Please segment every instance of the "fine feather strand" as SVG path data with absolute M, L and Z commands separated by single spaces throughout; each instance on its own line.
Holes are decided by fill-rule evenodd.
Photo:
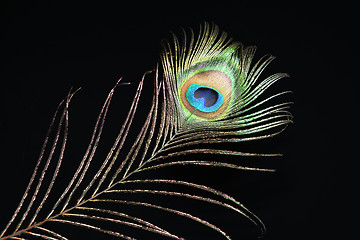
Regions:
M 265 232 L 265 227 L 264 225 L 259 218 L 246 208 L 244 205 L 237 201 L 232 197 L 222 192 L 207 186 L 202 185 L 184 181 L 167 179 L 149 179 L 147 180 L 130 180 L 122 182 L 122 184 L 131 183 L 147 183 L 156 184 L 177 185 L 181 185 L 192 188 L 198 189 L 211 194 L 217 196 L 221 197 L 222 201 L 226 200 L 230 204 L 234 204 L 236 208 L 240 208 L 243 215 L 247 217 L 252 218 L 252 221 L 256 223 L 263 232 Z
M 95 199 L 97 200 L 93 200 L 93 202 L 102 202 L 122 204 L 129 205 L 142 206 L 156 209 L 172 213 L 189 219 L 193 220 L 202 224 L 216 231 L 222 235 L 227 239 L 231 239 L 228 235 L 219 228 L 216 226 L 208 222 L 207 221 L 188 213 L 174 209 L 165 207 L 158 205 L 145 202 L 135 201 L 114 200 L 108 199 Z
M 143 225 L 147 229 L 151 228 L 155 230 L 159 233 L 160 232 L 164 233 L 166 235 L 174 237 L 176 236 L 169 233 L 169 232 L 149 222 L 139 218 L 131 216 L 130 215 L 119 212 L 106 209 L 101 209 L 85 207 L 80 207 L 77 209 L 88 211 L 96 212 L 100 212 L 108 214 L 115 216 L 117 216 L 131 220 L 138 223 L 138 224 Z
M 92 230 L 94 230 L 105 233 L 109 235 L 110 235 L 122 238 L 123 239 L 132 240 L 136 240 L 136 239 L 126 235 L 114 231 L 106 230 L 101 227 L 99 227 L 84 223 L 76 221 L 67 220 L 61 219 L 53 219 L 49 220 L 52 221 L 61 223 L 68 224 L 85 228 Z
M 120 220 L 113 218 L 108 218 L 96 216 L 93 216 L 85 214 L 64 214 L 65 217 L 72 217 L 88 219 L 96 220 L 100 220 L 106 222 L 110 222 L 128 226 L 131 227 L 136 228 L 155 233 L 159 234 L 175 239 L 182 239 L 175 235 L 171 234 L 166 231 L 163 231 L 156 228 L 150 227 L 145 226 L 126 221 Z

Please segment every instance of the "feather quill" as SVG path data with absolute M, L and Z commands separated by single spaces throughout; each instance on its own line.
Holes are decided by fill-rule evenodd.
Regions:
M 280 154 L 261 154 L 236 151 L 219 148 L 218 143 L 250 141 L 274 136 L 280 133 L 293 119 L 288 110 L 290 102 L 266 106 L 269 102 L 288 92 L 282 92 L 258 101 L 264 91 L 280 79 L 289 76 L 284 73 L 277 73 L 260 81 L 260 75 L 275 57 L 268 55 L 253 64 L 256 47 L 244 47 L 241 43 L 231 41 L 225 32 L 220 33 L 217 26 L 206 23 L 201 26 L 197 39 L 191 30 L 189 41 L 185 31 L 182 43 L 174 34 L 172 43 L 164 42 L 164 49 L 161 55 L 162 75 L 158 66 L 154 72 L 154 91 L 151 108 L 136 138 L 129 149 L 124 148 L 136 114 L 145 80 L 150 72 L 145 73 L 139 85 L 127 116 L 111 149 L 96 172 L 89 171 L 99 144 L 112 97 L 117 86 L 124 84 L 120 79 L 108 95 L 97 119 L 88 147 L 73 176 L 60 195 L 55 198 L 54 204 L 48 205 L 48 199 L 53 197 L 52 190 L 60 170 L 66 147 L 68 134 L 69 104 L 76 91 L 70 93 L 60 104 L 52 120 L 31 179 L 19 204 L 10 220 L 0 235 L 0 239 L 67 239 L 66 234 L 58 232 L 47 223 L 64 224 L 80 227 L 125 239 L 136 239 L 119 229 L 108 229 L 100 223 L 111 223 L 161 235 L 173 239 L 184 239 L 180 236 L 181 232 L 173 233 L 149 220 L 125 212 L 126 206 L 135 206 L 164 211 L 199 223 L 213 230 L 225 239 L 232 239 L 220 227 L 188 212 L 158 203 L 145 200 L 140 201 L 135 196 L 157 195 L 191 200 L 224 207 L 245 217 L 255 224 L 264 233 L 265 227 L 261 220 L 243 205 L 232 197 L 220 191 L 204 185 L 182 180 L 166 178 L 151 178 L 141 179 L 140 174 L 162 168 L 180 165 L 209 166 L 255 171 L 274 171 L 270 169 L 249 167 L 225 161 L 204 160 L 197 155 L 218 155 L 242 157 L 261 156 L 276 156 Z M 48 185 L 43 181 L 46 176 L 52 176 Z M 183 191 L 171 190 L 181 186 Z M 193 158 L 181 159 L 185 154 Z M 49 139 L 54 130 L 55 138 Z M 124 158 L 120 158 L 122 153 L 126 153 Z M 50 171 L 50 165 L 55 167 Z

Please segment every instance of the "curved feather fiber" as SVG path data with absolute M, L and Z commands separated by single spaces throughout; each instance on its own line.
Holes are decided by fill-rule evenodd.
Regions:
M 165 178 L 141 178 L 143 172 L 153 172 L 160 168 L 186 165 L 220 167 L 251 171 L 273 171 L 273 170 L 239 165 L 238 161 L 213 160 L 209 158 L 203 159 L 203 155 L 213 156 L 244 157 L 260 156 L 267 157 L 280 154 L 260 154 L 221 149 L 217 143 L 238 142 L 248 141 L 271 137 L 279 133 L 293 120 L 288 110 L 290 103 L 267 104 L 286 92 L 261 99 L 262 93 L 278 80 L 288 75 L 283 73 L 278 73 L 260 80 L 260 74 L 275 57 L 265 56 L 255 63 L 252 62 L 255 52 L 255 47 L 245 47 L 240 43 L 232 42 L 225 33 L 220 33 L 217 26 L 205 23 L 201 28 L 197 39 L 192 31 L 189 40 L 184 30 L 184 39 L 181 43 L 175 35 L 173 43 L 164 42 L 164 50 L 161 56 L 163 73 L 160 77 L 158 69 L 145 73 L 138 87 L 128 114 L 108 154 L 95 171 L 91 171 L 94 164 L 94 157 L 100 141 L 110 103 L 116 87 L 123 84 L 120 79 L 110 92 L 99 114 L 87 150 L 69 182 L 60 184 L 63 190 L 60 194 L 52 191 L 60 174 L 68 137 L 69 105 L 75 92 L 70 92 L 57 109 L 48 131 L 35 169 L 19 205 L 0 235 L 0 239 L 68 239 L 67 234 L 57 232 L 57 224 L 64 224 L 99 232 L 124 239 L 135 239 L 136 237 L 122 230 L 122 226 L 161 235 L 173 239 L 182 239 L 181 230 L 172 233 L 145 216 L 139 216 L 138 212 L 133 214 L 126 211 L 127 206 L 150 209 L 179 216 L 207 227 L 214 232 L 215 236 L 231 240 L 231 233 L 226 233 L 219 227 L 204 218 L 162 202 L 152 201 L 150 196 L 161 196 L 198 202 L 213 206 L 219 206 L 245 217 L 258 226 L 263 235 L 265 227 L 261 220 L 243 205 L 232 197 L 220 191 L 207 186 L 187 181 Z M 196 109 L 192 112 L 185 108 L 181 98 L 181 89 L 191 77 L 204 71 L 220 71 L 231 79 L 231 93 L 225 95 L 226 109 L 214 117 L 203 118 L 195 113 Z M 154 91 L 151 107 L 142 127 L 130 147 L 125 148 L 135 118 L 145 79 L 151 73 L 154 77 Z M 107 227 L 106 222 L 120 226 L 115 229 Z M 141 202 L 136 196 L 143 196 Z

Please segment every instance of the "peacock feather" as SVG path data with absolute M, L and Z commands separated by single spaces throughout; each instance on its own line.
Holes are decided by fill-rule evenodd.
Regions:
M 161 67 L 145 73 L 139 84 L 127 116 L 116 138 L 107 155 L 99 164 L 95 156 L 100 142 L 111 100 L 116 87 L 126 84 L 120 79 L 108 95 L 96 121 L 91 139 L 83 157 L 67 183 L 57 181 L 60 175 L 68 136 L 69 104 L 76 91 L 70 91 L 66 98 L 61 102 L 53 117 L 35 168 L 24 194 L 9 222 L 0 233 L 0 239 L 67 239 L 67 233 L 59 232 L 57 226 L 62 225 L 71 225 L 125 239 L 136 239 L 136 233 L 124 229 L 134 229 L 175 239 L 183 239 L 181 229 L 170 231 L 152 221 L 150 216 L 142 216 L 141 211 L 127 211 L 132 207 L 170 213 L 207 227 L 223 238 L 230 240 L 230 236 L 219 227 L 204 218 L 162 201 L 153 201 L 150 196 L 186 199 L 221 207 L 239 214 L 252 222 L 264 233 L 266 228 L 259 218 L 233 197 L 213 188 L 189 181 L 157 176 L 155 169 L 174 167 L 180 165 L 208 166 L 257 171 L 273 171 L 272 169 L 256 168 L 225 160 L 214 161 L 211 156 L 245 157 L 258 156 L 276 156 L 280 154 L 257 154 L 224 149 L 222 143 L 236 143 L 271 137 L 281 132 L 292 120 L 291 115 L 288 111 L 290 102 L 269 104 L 285 92 L 262 98 L 263 92 L 280 79 L 288 76 L 284 73 L 276 73 L 260 81 L 260 75 L 275 57 L 268 55 L 253 63 L 256 47 L 244 47 L 241 43 L 231 41 L 225 32 L 220 32 L 217 26 L 206 23 L 201 26 L 197 38 L 192 30 L 189 36 L 184 29 L 184 38 L 181 42 L 174 34 L 172 42 L 164 42 L 161 57 Z M 133 140 L 130 136 L 144 84 L 151 75 L 154 80 L 154 90 L 151 107 L 138 134 Z M 59 193 L 51 190 L 57 187 L 63 190 Z M 156 174 L 150 175 L 143 174 L 152 172 Z

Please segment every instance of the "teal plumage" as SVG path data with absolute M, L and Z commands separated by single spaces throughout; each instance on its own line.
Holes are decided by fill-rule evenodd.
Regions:
M 190 38 L 184 30 L 183 42 L 173 35 L 173 42 L 164 42 L 161 57 L 162 69 L 156 68 L 154 76 L 155 86 L 151 108 L 137 137 L 128 150 L 124 147 L 134 120 L 143 87 L 149 72 L 145 74 L 139 85 L 128 114 L 112 147 L 100 166 L 93 171 L 89 171 L 94 165 L 92 160 L 97 149 L 112 96 L 116 87 L 123 84 L 120 79 L 116 85 L 110 92 L 97 119 L 90 143 L 72 178 L 65 186 L 60 182 L 56 181 L 64 156 L 68 133 L 68 108 L 74 92 L 70 92 L 55 114 L 35 169 L 27 188 L 14 214 L 0 235 L 1 240 L 20 236 L 24 238 L 66 239 L 63 233 L 58 233 L 56 228 L 43 224 L 50 222 L 54 224 L 67 224 L 92 230 L 125 239 L 134 239 L 130 233 L 124 233 L 121 225 L 162 235 L 174 239 L 182 239 L 180 231 L 173 233 L 139 216 L 126 212 L 126 206 L 144 207 L 163 211 L 186 218 L 210 228 L 226 239 L 232 239 L 221 228 L 203 218 L 162 203 L 152 202 L 148 195 L 158 195 L 196 200 L 204 204 L 221 206 L 245 217 L 258 226 L 263 234 L 266 228 L 259 218 L 234 198 L 216 189 L 188 181 L 165 178 L 142 178 L 140 173 L 171 166 L 186 165 L 221 167 L 241 170 L 274 171 L 269 169 L 242 166 L 230 161 L 215 161 L 210 158 L 199 159 L 181 158 L 185 155 L 220 155 L 240 157 L 263 156 L 278 156 L 278 154 L 267 154 L 247 153 L 221 148 L 217 143 L 238 142 L 254 140 L 273 136 L 281 132 L 292 120 L 288 102 L 268 105 L 277 97 L 288 92 L 283 92 L 261 99 L 263 92 L 280 79 L 288 76 L 284 73 L 276 73 L 260 81 L 260 75 L 275 57 L 268 55 L 253 64 L 256 47 L 244 47 L 241 43 L 231 41 L 225 32 L 220 33 L 218 26 L 206 23 L 201 26 L 197 39 L 192 30 Z M 52 189 L 58 183 L 65 190 L 58 196 L 52 193 Z M 59 123 L 54 140 L 50 146 L 49 141 L 55 122 Z M 115 229 L 107 229 L 102 222 L 109 222 L 120 226 Z M 50 183 L 46 184 L 43 179 L 48 175 L 52 177 Z M 139 200 L 133 195 L 143 195 L 145 200 Z M 180 186 L 184 187 L 183 191 L 175 190 Z M 47 203 L 52 196 L 53 202 Z M 60 152 L 57 157 L 53 152 Z

